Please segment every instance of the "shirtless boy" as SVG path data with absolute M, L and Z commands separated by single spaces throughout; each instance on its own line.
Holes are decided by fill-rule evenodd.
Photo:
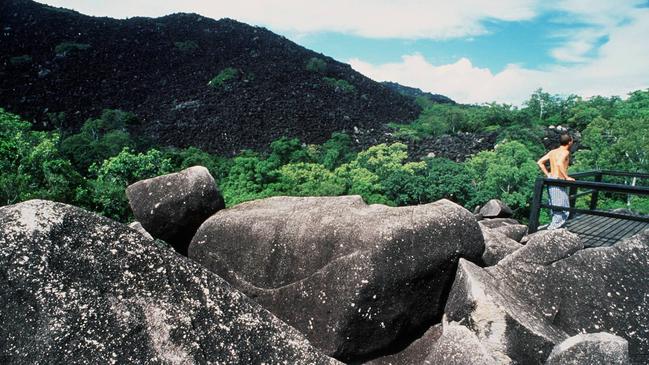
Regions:
M 549 178 L 570 180 L 568 181 L 574 181 L 575 179 L 568 176 L 567 170 L 569 165 L 570 149 L 573 143 L 572 137 L 566 133 L 560 136 L 560 146 L 552 150 L 538 160 L 537 164 L 545 175 Z M 569 207 L 569 198 L 567 188 L 555 186 L 548 186 L 549 200 L 549 204 L 554 206 L 565 207 Z M 554 229 L 561 228 L 565 223 L 569 215 L 569 211 L 557 210 L 551 210 L 552 220 L 546 229 Z M 546 165 L 547 160 L 550 162 L 550 171 L 547 170 Z

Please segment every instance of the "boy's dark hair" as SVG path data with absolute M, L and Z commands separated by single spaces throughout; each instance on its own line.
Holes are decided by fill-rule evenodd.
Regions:
M 570 134 L 566 134 L 568 133 L 560 135 L 560 140 L 559 140 L 561 145 L 564 146 L 568 145 L 573 139 Z

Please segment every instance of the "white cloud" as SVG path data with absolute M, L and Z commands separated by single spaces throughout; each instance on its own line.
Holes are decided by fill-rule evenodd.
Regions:
M 487 31 L 482 22 L 486 20 L 520 21 L 533 18 L 536 14 L 537 0 L 500 0 L 482 1 L 474 0 L 434 1 L 408 0 L 397 1 L 385 0 L 331 0 L 327 1 L 289 0 L 270 1 L 266 0 L 215 1 L 195 0 L 176 1 L 168 0 L 141 1 L 125 0 L 97 1 L 77 0 L 44 0 L 48 5 L 68 7 L 87 14 L 121 18 L 136 16 L 160 16 L 175 12 L 195 12 L 213 18 L 229 17 L 252 24 L 267 26 L 278 31 L 298 33 L 310 33 L 324 31 L 339 32 L 375 38 L 401 38 L 414 39 L 419 38 L 442 39 L 483 34 Z
M 555 16 L 554 22 L 573 24 L 582 24 L 578 27 L 562 33 L 555 33 L 554 36 L 564 41 L 564 45 L 551 50 L 551 54 L 557 61 L 574 63 L 587 61 L 589 52 L 595 49 L 599 41 L 617 28 L 625 23 L 633 20 L 634 14 L 638 12 L 637 7 L 643 4 L 643 0 L 621 0 L 613 2 L 606 0 L 564 0 L 560 1 L 543 3 L 541 12 L 548 11 L 557 12 L 562 15 Z
M 420 88 L 426 91 L 443 94 L 463 103 L 504 102 L 518 105 L 528 98 L 533 91 L 540 87 L 549 92 L 567 95 L 576 94 L 586 97 L 596 95 L 618 95 L 623 96 L 631 91 L 649 88 L 649 43 L 645 40 L 649 32 L 649 9 L 635 9 L 624 23 L 611 27 L 607 33 L 608 41 L 598 49 L 595 56 L 590 59 L 582 55 L 589 45 L 571 44 L 564 46 L 565 54 L 554 54 L 560 58 L 579 57 L 579 63 L 566 66 L 553 65 L 541 70 L 526 69 L 516 65 L 509 65 L 502 71 L 494 74 L 489 70 L 474 66 L 469 59 L 463 58 L 452 64 L 434 65 L 418 54 L 403 56 L 401 62 L 375 65 L 356 59 L 348 60 L 354 69 L 378 81 L 388 80 Z

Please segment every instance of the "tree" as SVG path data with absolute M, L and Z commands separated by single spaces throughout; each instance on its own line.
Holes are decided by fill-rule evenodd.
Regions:
M 74 199 L 74 187 L 83 184 L 81 178 L 72 167 L 69 161 L 60 154 L 57 148 L 59 137 L 58 133 L 32 132 L 29 123 L 23 121 L 17 116 L 0 109 L 0 168 L 2 172 L 0 176 L 0 204 L 11 204 L 26 200 L 38 198 L 71 203 Z
M 334 196 L 341 195 L 344 191 L 344 186 L 336 177 L 336 175 L 322 165 L 318 164 L 298 162 L 300 163 L 292 163 L 282 166 L 279 170 L 279 174 L 278 183 L 274 190 L 284 195 L 301 196 Z
M 119 110 L 112 110 L 108 109 L 103 111 L 100 118 L 88 119 L 82 127 L 79 133 L 69 136 L 62 141 L 60 148 L 62 153 L 71 160 L 75 167 L 80 171 L 85 174 L 92 163 L 99 163 L 108 158 L 116 155 L 125 148 L 134 148 L 135 144 L 126 129 L 127 126 L 137 123 L 137 119 L 133 114 Z
M 515 141 L 511 141 L 497 145 L 493 151 L 482 151 L 467 161 L 466 165 L 472 180 L 476 195 L 469 205 L 484 204 L 489 200 L 496 198 L 501 200 L 515 210 L 518 217 L 523 218 L 527 216 L 529 205 L 533 191 L 534 182 L 539 173 L 538 168 L 532 155 L 522 143 Z
M 89 199 L 95 211 L 122 222 L 127 222 L 132 216 L 128 203 L 125 192 L 127 186 L 141 180 L 167 174 L 173 171 L 170 160 L 164 157 L 160 151 L 152 149 L 144 153 L 136 153 L 126 148 L 117 155 L 106 160 L 100 164 L 93 164 L 89 171 L 97 177 L 90 181 L 90 191 L 77 191 L 80 199 Z
M 463 164 L 459 163 L 443 158 L 432 158 L 426 160 L 425 191 L 425 201 L 430 202 L 442 199 L 448 199 L 458 204 L 465 206 L 472 200 L 475 193 L 473 189 L 472 180 L 467 167 Z

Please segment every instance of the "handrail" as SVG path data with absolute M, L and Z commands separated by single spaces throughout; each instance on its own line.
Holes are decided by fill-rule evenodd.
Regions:
M 600 191 L 638 195 L 649 195 L 649 186 L 632 186 L 624 184 L 609 183 L 601 182 L 604 175 L 643 178 L 649 178 L 649 173 L 633 172 L 629 172 L 610 170 L 594 170 L 570 174 L 571 177 L 580 178 L 593 176 L 596 181 L 590 181 L 580 180 L 572 181 L 543 177 L 537 178 L 535 185 L 530 214 L 529 225 L 529 232 L 532 233 L 538 231 L 540 211 L 541 208 L 548 208 L 570 212 L 569 220 L 574 213 L 587 214 L 617 218 L 621 218 L 649 222 L 649 217 L 639 217 L 597 210 L 598 196 Z M 541 203 L 544 186 L 557 186 L 569 188 L 569 193 L 570 207 L 560 207 Z M 576 197 L 592 194 L 589 209 L 581 209 L 575 208 Z M 586 188 L 591 190 L 579 193 L 576 191 L 580 188 Z
M 614 170 L 587 170 L 589 171 L 584 171 L 570 174 L 571 177 L 585 177 L 598 175 L 607 176 L 619 176 L 630 177 L 645 178 L 649 178 L 649 173 L 639 172 L 633 172 Z
M 641 186 L 632 186 L 623 184 L 619 184 L 584 181 L 573 181 L 554 179 L 545 178 L 545 185 L 551 186 L 592 188 L 601 191 L 645 195 L 649 195 L 649 187 Z

